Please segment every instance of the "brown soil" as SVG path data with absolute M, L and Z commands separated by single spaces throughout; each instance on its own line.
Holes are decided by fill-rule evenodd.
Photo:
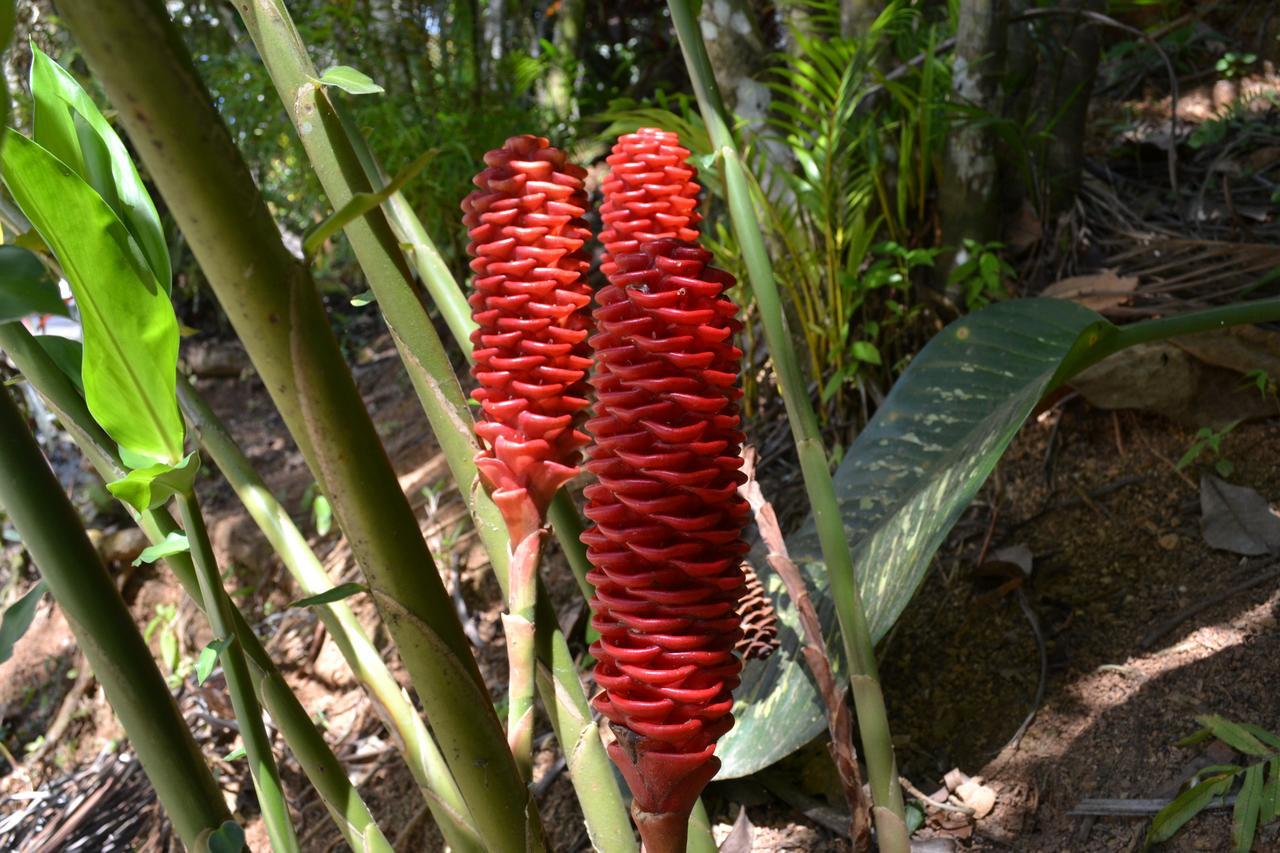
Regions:
M 1106 851 L 1140 849 L 1146 821 L 1129 819 L 1080 820 L 1068 814 L 1083 798 L 1153 798 L 1172 795 L 1205 747 L 1176 747 L 1174 742 L 1196 730 L 1195 715 L 1210 713 L 1280 731 L 1280 709 L 1274 704 L 1274 685 L 1280 673 L 1280 582 L 1272 580 L 1180 621 L 1156 638 L 1153 631 L 1192 604 L 1273 567 L 1267 558 L 1246 559 L 1206 547 L 1199 532 L 1198 465 L 1178 473 L 1173 464 L 1193 441 L 1192 433 L 1154 416 L 1101 412 L 1076 401 L 1028 425 L 950 542 L 888 646 L 883 669 L 904 772 L 926 793 L 941 787 L 941 776 L 953 766 L 982 777 L 998 792 L 996 810 L 975 826 L 972 850 Z M 1231 479 L 1272 498 L 1280 493 L 1280 462 L 1275 453 L 1280 422 L 1240 425 L 1224 442 L 1222 457 L 1236 465 Z M 1025 544 L 1035 557 L 1031 579 L 1018 591 L 1001 594 L 974 572 L 987 535 L 990 551 Z M 1165 850 L 1228 850 L 1229 812 L 1196 819 Z M 1018 597 L 1024 594 L 1048 648 L 1048 679 L 1043 703 L 1033 706 L 1040 671 L 1036 640 Z M 1259 835 L 1255 850 L 1280 850 L 1275 826 Z M 1050 438 L 1057 418 L 1062 418 L 1051 459 L 1052 481 L 1045 477 Z M 1008 743 L 1031 711 L 1036 715 L 1019 743 Z

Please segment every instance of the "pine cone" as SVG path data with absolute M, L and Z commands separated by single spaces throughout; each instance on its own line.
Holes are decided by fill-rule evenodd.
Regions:
M 758 575 L 749 561 L 743 561 L 742 568 L 745 578 L 745 585 L 738 609 L 742 624 L 742 638 L 738 641 L 735 651 L 744 660 L 769 658 L 778 647 L 778 618 L 771 599 L 766 593 Z

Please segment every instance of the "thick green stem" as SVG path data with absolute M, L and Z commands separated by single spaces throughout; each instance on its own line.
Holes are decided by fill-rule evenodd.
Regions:
M 266 708 L 338 826 L 354 849 L 391 853 L 391 847 L 378 828 L 373 817 L 347 777 L 341 765 L 239 611 L 234 611 L 234 631 L 254 672 L 253 682 L 260 702 Z M 39 391 L 82 452 L 105 481 L 119 479 L 127 473 L 114 444 L 93 419 L 78 390 L 20 323 L 0 324 L 0 349 L 7 353 L 23 375 Z M 153 544 L 161 542 L 170 534 L 182 530 L 166 509 L 158 508 L 133 517 Z M 190 552 L 164 558 L 184 589 L 199 606 L 203 603 Z
M 507 597 L 508 612 L 502 615 L 508 655 L 508 693 L 509 699 L 507 737 L 513 755 L 525 778 L 532 782 L 534 710 L 536 652 L 535 635 L 538 568 L 546 531 L 541 528 L 522 537 L 516 546 L 509 562 Z
M 224 800 L 113 580 L 102 565 L 78 517 L 27 428 L 24 418 L 7 391 L 0 390 L 0 501 L 72 629 L 79 646 L 104 690 L 176 831 L 187 847 L 193 848 L 202 832 L 214 830 L 230 818 Z
M 163 4 L 156 0 L 119 0 L 108 5 L 88 0 L 63 0 L 58 7 L 95 75 L 119 109 L 120 119 L 193 251 L 313 473 L 327 494 L 431 721 L 432 728 L 471 811 L 487 815 L 479 831 L 490 851 L 523 851 L 545 847 L 541 823 L 510 754 L 490 698 L 448 594 L 341 353 L 310 274 L 289 254 L 248 170 L 222 122 Z
M 849 543 L 845 535 L 825 450 L 822 446 L 818 422 L 792 344 L 785 314 L 752 200 L 749 183 L 714 78 L 702 37 L 687 0 L 669 0 L 668 4 L 703 117 L 713 144 L 722 160 L 733 229 L 744 258 L 801 463 L 807 493 L 818 524 L 820 541 L 852 677 L 877 680 L 874 649 L 860 596 Z M 905 813 L 888 726 L 874 721 L 888 721 L 880 691 L 854 691 L 855 704 L 874 802 L 896 819 L 876 820 L 881 849 L 895 853 L 909 850 L 910 845 L 903 820 Z
M 395 679 L 349 605 L 340 601 L 314 608 L 353 672 L 365 687 L 391 732 L 397 736 L 408 766 L 430 805 L 432 814 L 451 848 L 460 853 L 482 850 L 472 818 L 442 755 L 424 722 Z M 304 593 L 317 596 L 334 585 L 306 540 L 218 418 L 189 382 L 179 377 L 178 396 L 184 414 L 203 447 L 240 498 L 244 506 Z
M 177 496 L 177 503 L 189 544 L 204 609 L 216 639 L 230 641 L 219 656 L 257 795 L 272 848 L 277 851 L 299 851 L 299 847 L 260 708 L 254 693 L 244 654 L 235 637 L 231 601 L 224 588 L 206 528 L 194 492 Z

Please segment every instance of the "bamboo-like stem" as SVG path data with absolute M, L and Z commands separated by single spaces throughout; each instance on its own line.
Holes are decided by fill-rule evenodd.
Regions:
M 906 853 L 911 846 L 905 828 L 905 811 L 882 695 L 879 691 L 876 659 L 852 560 L 817 419 L 792 344 L 783 307 L 751 197 L 749 184 L 715 81 L 702 37 L 687 0 L 669 0 L 668 4 L 704 121 L 722 163 L 733 229 L 744 257 L 800 460 L 804 481 L 815 519 L 850 670 L 856 710 L 866 758 L 881 849 L 893 853 Z
M 205 611 L 216 639 L 231 641 L 220 655 L 228 690 L 246 754 L 251 775 L 272 849 L 276 851 L 300 851 L 260 708 L 256 699 L 244 654 L 235 637 L 231 601 L 224 588 L 197 498 L 193 491 L 178 495 L 176 500 L 187 537 Z
M 473 820 L 438 747 L 415 708 L 403 692 L 349 605 L 342 601 L 316 606 L 315 610 L 350 667 L 374 701 L 377 711 L 397 738 L 409 768 L 420 788 L 444 837 L 454 851 L 482 851 Z M 318 595 L 334 585 L 306 540 L 213 411 L 186 379 L 180 376 L 177 388 L 179 403 L 200 444 L 235 491 L 249 513 L 305 595 Z
M 163 4 L 155 0 L 119 0 L 108 5 L 88 0 L 64 0 L 58 7 L 90 67 L 120 111 L 120 117 L 315 476 L 330 501 L 420 697 L 449 766 L 472 813 L 487 816 L 478 830 L 490 851 L 527 851 L 545 848 L 544 832 L 531 796 L 512 759 L 487 690 L 444 585 L 339 348 L 309 272 L 289 254 L 247 168 L 220 118 Z
M 104 568 L 75 511 L 49 467 L 10 394 L 0 388 L 0 501 L 72 629 L 78 644 L 103 688 L 179 837 L 192 849 L 202 832 L 214 830 L 230 818 L 224 800 L 112 578 Z
M 514 549 L 509 563 L 507 595 L 508 611 L 502 615 L 508 655 L 508 695 L 509 699 L 507 737 L 513 755 L 525 778 L 532 782 L 534 711 L 536 652 L 535 634 L 538 569 L 546 529 L 537 529 L 522 537 Z
M 335 756 L 240 612 L 233 607 L 233 629 L 253 672 L 253 683 L 261 703 L 270 715 L 352 849 L 383 853 L 393 851 Z M 81 393 L 20 323 L 0 324 L 0 346 L 55 413 L 60 422 L 102 478 L 109 482 L 127 474 L 115 445 L 90 415 Z M 157 508 L 139 514 L 122 502 L 152 543 L 163 542 L 170 534 L 183 530 L 165 508 Z M 164 558 L 182 586 L 199 607 L 203 604 L 191 553 L 184 552 Z

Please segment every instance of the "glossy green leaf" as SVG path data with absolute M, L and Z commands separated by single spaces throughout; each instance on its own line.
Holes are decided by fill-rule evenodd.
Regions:
M 41 146 L 10 130 L 0 153 L 4 181 L 14 198 L 58 259 L 74 293 L 85 331 L 84 384 L 89 409 L 108 434 L 123 448 L 160 462 L 175 463 L 182 459 L 184 428 L 176 400 L 177 322 L 168 295 L 135 250 L 127 228 L 91 187 Z
M 118 499 L 127 503 L 140 512 L 157 507 L 176 495 L 191 492 L 199 467 L 199 454 L 194 452 L 185 457 L 176 465 L 161 463 L 134 469 L 125 477 L 107 484 L 108 491 Z
M 354 95 L 360 95 L 381 93 L 385 90 L 367 75 L 351 66 L 337 65 L 329 68 L 321 76 L 318 82 L 327 86 L 333 86 Z
M 159 215 L 124 144 L 89 96 L 72 76 L 34 44 L 30 83 L 33 99 L 33 139 L 74 171 L 97 191 L 125 225 L 160 285 L 168 292 L 172 283 L 168 249 Z
M 195 672 L 198 684 L 203 684 L 212 672 L 221 653 L 229 647 L 234 640 L 234 637 L 227 637 L 213 640 L 203 648 L 197 660 Z
M 1263 803 L 1264 788 L 1263 784 L 1265 764 L 1256 764 L 1245 770 L 1242 784 L 1233 809 L 1233 819 L 1232 836 L 1235 853 L 1250 853 L 1258 825 Z
M 1223 795 L 1231 787 L 1233 776 L 1224 774 L 1207 778 L 1181 794 L 1154 816 L 1146 838 L 1146 846 L 1160 843 L 1169 839 L 1185 824 L 1211 804 L 1215 798 Z
M 227 821 L 215 830 L 208 831 L 199 838 L 194 846 L 196 853 L 241 853 L 245 848 L 245 835 L 243 829 L 233 821 Z
M 83 346 L 80 341 L 55 335 L 35 335 L 35 339 L 38 344 L 56 365 L 73 383 L 83 395 L 84 391 L 82 377 Z
M 1217 715 L 1203 715 L 1196 718 L 1198 722 L 1213 734 L 1217 738 L 1243 754 L 1253 756 L 1264 756 L 1272 752 L 1261 741 L 1242 726 Z
M 309 607 L 333 603 L 361 593 L 365 593 L 369 591 L 367 586 L 353 582 L 339 585 L 321 593 L 294 601 L 288 606 L 292 608 Z
M 873 639 L 880 640 L 897 620 L 926 574 L 932 556 L 1055 377 L 1068 355 L 1114 329 L 1095 313 L 1066 301 L 1035 299 L 1003 302 L 963 318 L 944 329 L 916 357 L 861 435 L 848 450 L 834 477 Z M 723 764 L 718 778 L 742 777 L 771 765 L 826 730 L 824 709 L 801 654 L 802 634 L 798 618 L 780 580 L 756 550 L 752 561 L 779 613 L 781 648 L 766 660 L 747 663 L 733 712 L 738 722 L 717 748 Z M 846 679 L 840 635 L 812 518 L 787 541 L 791 556 L 808 579 L 838 679 Z
M 29 628 L 36 614 L 38 604 L 46 589 L 45 583 L 42 579 L 31 589 L 5 610 L 0 618 L 0 665 L 11 657 L 14 647 Z
M 132 565 L 139 566 L 145 563 L 152 563 L 165 557 L 180 553 L 184 553 L 190 551 L 190 546 L 187 536 L 179 531 L 172 531 L 164 539 L 145 548 L 138 557 L 133 561 Z
M 68 311 L 60 296 L 57 284 L 49 277 L 45 268 L 36 255 L 24 248 L 14 245 L 0 245 L 0 323 L 15 321 L 27 316 L 48 314 L 67 315 Z
M 1266 825 L 1280 817 L 1280 756 L 1272 759 L 1267 763 L 1268 773 L 1263 789 L 1262 802 L 1260 813 L 1261 824 Z

